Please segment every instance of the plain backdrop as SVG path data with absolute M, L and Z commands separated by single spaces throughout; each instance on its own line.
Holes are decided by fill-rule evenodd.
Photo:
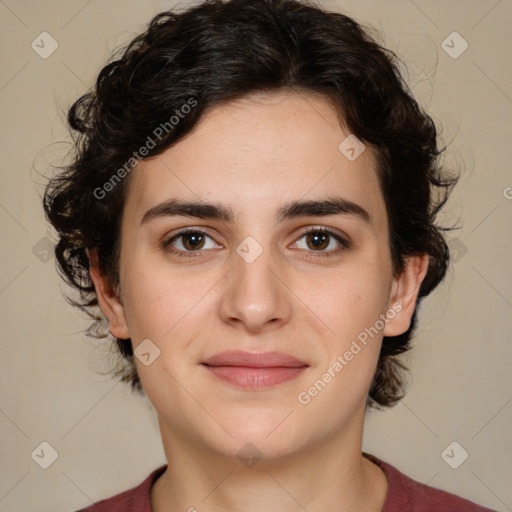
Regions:
M 0 73 L 1 149 L 0 222 L 1 229 L 0 310 L 2 331 L 0 369 L 0 511 L 69 512 L 139 484 L 155 467 L 165 462 L 154 410 L 145 398 L 131 394 L 128 387 L 98 373 L 109 366 L 105 342 L 93 342 L 81 334 L 89 322 L 65 302 L 61 294 L 66 288 L 56 273 L 52 233 L 44 219 L 41 203 L 44 177 L 66 152 L 65 113 L 71 102 L 88 89 L 113 50 L 142 31 L 153 15 L 175 4 L 160 0 L 45 0 L 1 0 L 0 5 L 1 68 Z M 415 95 L 442 129 L 442 141 L 449 144 L 445 165 L 461 171 L 461 179 L 441 220 L 463 226 L 449 237 L 455 258 L 443 285 L 422 304 L 414 350 L 404 358 L 412 369 L 408 394 L 394 409 L 368 414 L 363 449 L 389 462 L 413 478 L 463 496 L 500 511 L 512 510 L 512 383 L 510 365 L 512 358 L 512 286 L 510 269 L 512 204 L 511 143 L 512 137 L 511 28 L 512 4 L 510 0 L 337 0 L 320 2 L 326 8 L 342 11 L 383 32 L 386 44 L 400 55 L 408 66 L 407 80 Z M 468 458 L 455 470 L 441 456 L 446 448 L 459 460 L 466 450 Z M 41 468 L 37 456 L 43 450 L 58 457 L 47 469 Z M 54 44 L 59 46 L 50 56 L 42 57 Z

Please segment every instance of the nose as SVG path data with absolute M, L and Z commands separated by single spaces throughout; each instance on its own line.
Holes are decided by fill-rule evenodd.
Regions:
M 248 332 L 254 333 L 277 329 L 283 326 L 289 321 L 292 309 L 291 294 L 286 285 L 285 275 L 283 269 L 278 268 L 278 260 L 274 258 L 270 249 L 264 249 L 262 253 L 253 261 L 245 259 L 237 253 L 233 253 L 233 269 L 227 274 L 220 304 L 220 314 L 223 321 L 235 327 L 244 329 Z

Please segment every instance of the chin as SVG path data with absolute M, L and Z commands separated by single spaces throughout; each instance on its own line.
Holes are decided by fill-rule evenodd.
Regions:
M 223 424 L 233 437 L 225 434 L 220 437 L 210 438 L 211 430 L 209 433 L 207 442 L 215 446 L 215 450 L 221 452 L 226 456 L 240 458 L 245 456 L 258 458 L 273 459 L 290 456 L 305 447 L 310 439 L 304 424 L 298 429 L 296 414 L 292 407 L 280 410 L 254 410 L 250 412 L 244 411 L 237 414 L 232 414 L 230 418 L 225 420 Z

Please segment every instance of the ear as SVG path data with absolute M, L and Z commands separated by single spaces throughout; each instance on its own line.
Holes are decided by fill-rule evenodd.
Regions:
M 85 250 L 89 259 L 89 264 L 90 274 L 94 284 L 100 308 L 109 321 L 109 330 L 112 335 L 121 339 L 128 339 L 130 336 L 126 320 L 124 307 L 117 295 L 106 278 L 100 271 L 97 252 L 95 251 Z
M 412 316 L 415 308 L 420 286 L 427 272 L 429 259 L 427 254 L 405 258 L 405 267 L 401 274 L 394 278 L 387 311 L 392 310 L 396 313 L 392 318 L 389 314 L 389 319 L 384 329 L 383 334 L 388 337 L 400 335 L 407 331 L 410 325 Z

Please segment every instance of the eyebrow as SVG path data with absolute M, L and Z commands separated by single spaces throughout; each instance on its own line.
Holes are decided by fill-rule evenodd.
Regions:
M 276 217 L 278 222 L 299 217 L 310 216 L 319 217 L 333 215 L 351 215 L 371 225 L 371 216 L 362 206 L 341 197 L 330 197 L 325 200 L 298 200 L 287 203 L 278 210 Z M 176 199 L 170 199 L 151 208 L 144 213 L 141 221 L 141 225 L 158 218 L 176 216 L 181 216 L 197 218 L 218 220 L 230 223 L 234 222 L 235 215 L 232 209 L 221 204 L 201 201 L 184 201 Z

